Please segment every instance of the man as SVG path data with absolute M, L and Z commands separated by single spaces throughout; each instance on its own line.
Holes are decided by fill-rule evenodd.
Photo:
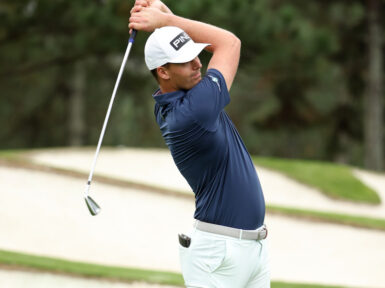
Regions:
M 129 28 L 144 31 L 153 32 L 147 40 L 145 48 L 145 62 L 156 78 L 160 88 L 154 94 L 156 119 L 166 143 L 179 170 L 191 187 L 195 194 L 196 206 L 194 228 L 190 236 L 180 236 L 180 254 L 183 276 L 187 287 L 214 287 L 219 288 L 270 287 L 270 280 L 266 242 L 267 231 L 264 225 L 265 204 L 261 186 L 252 161 L 236 129 L 228 116 L 223 110 L 230 101 L 229 91 L 237 70 L 240 53 L 240 40 L 228 31 L 203 23 L 176 16 L 159 0 L 148 1 L 138 0 L 131 12 Z M 198 56 L 203 49 L 212 53 L 206 74 L 203 78 L 200 71 L 202 66 Z

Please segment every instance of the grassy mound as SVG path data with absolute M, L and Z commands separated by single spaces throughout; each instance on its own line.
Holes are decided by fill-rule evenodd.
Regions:
M 361 203 L 380 204 L 381 202 L 380 198 L 376 192 L 365 185 L 353 175 L 351 168 L 347 166 L 324 162 L 299 160 L 293 160 L 259 157 L 253 157 L 254 163 L 257 165 L 280 172 L 302 183 L 318 189 L 331 198 Z

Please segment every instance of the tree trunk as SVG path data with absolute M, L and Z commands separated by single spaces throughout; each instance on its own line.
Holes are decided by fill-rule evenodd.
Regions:
M 84 126 L 85 128 L 84 119 L 84 97 L 85 75 L 85 63 L 79 60 L 75 65 L 72 92 L 70 96 L 69 107 L 69 146 L 82 146 L 84 139 Z
M 368 0 L 368 9 L 369 41 L 368 45 L 369 51 L 369 64 L 367 94 L 365 98 L 365 114 L 364 118 L 365 124 L 365 166 L 366 168 L 379 171 L 383 169 L 383 114 L 383 91 L 382 80 L 383 76 L 382 55 L 382 32 L 380 18 L 381 20 L 381 0 Z

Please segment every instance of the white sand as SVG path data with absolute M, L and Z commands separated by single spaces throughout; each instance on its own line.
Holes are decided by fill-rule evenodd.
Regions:
M 382 200 L 381 205 L 371 205 L 351 203 L 328 198 L 318 190 L 295 181 L 279 173 L 262 168 L 257 166 L 257 171 L 261 181 L 267 203 L 282 206 L 350 214 L 381 218 L 385 219 L 385 175 L 358 170 L 354 171 L 355 175 L 367 185 L 377 191 Z M 132 149 L 127 148 L 113 149 L 102 149 L 96 166 L 95 173 L 120 179 L 124 179 L 139 183 L 150 184 L 157 187 L 168 188 L 191 194 L 191 190 L 187 183 L 178 171 L 168 150 L 160 149 Z M 94 150 L 86 150 L 60 149 L 58 150 L 48 150 L 33 154 L 30 158 L 37 163 L 59 168 L 64 168 L 89 173 L 94 154 Z
M 82 198 L 85 181 L 69 177 L 13 168 L 0 167 L 0 249 L 11 250 L 72 260 L 112 265 L 180 272 L 177 245 L 177 233 L 189 230 L 192 222 L 194 206 L 193 200 L 101 184 L 96 182 L 92 185 L 92 195 L 102 207 L 102 213 L 95 217 L 90 216 Z M 385 277 L 383 270 L 385 266 L 385 232 L 321 223 L 315 223 L 268 215 L 266 221 L 269 227 L 269 240 L 273 280 L 295 282 L 343 285 L 354 287 L 384 287 Z M 55 160 L 60 155 L 56 153 Z

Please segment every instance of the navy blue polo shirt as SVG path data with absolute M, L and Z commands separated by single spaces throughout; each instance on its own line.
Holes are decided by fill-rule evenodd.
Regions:
M 195 194 L 196 208 L 194 218 L 202 221 L 241 229 L 250 230 L 258 228 L 264 223 L 265 211 L 265 202 L 261 186 L 251 158 L 243 142 L 234 125 L 224 110 L 225 106 L 231 101 L 224 78 L 218 70 L 210 69 L 198 84 L 191 89 L 162 94 L 157 90 L 153 96 L 156 101 L 155 108 L 155 116 L 163 137 L 180 172 L 188 182 Z

